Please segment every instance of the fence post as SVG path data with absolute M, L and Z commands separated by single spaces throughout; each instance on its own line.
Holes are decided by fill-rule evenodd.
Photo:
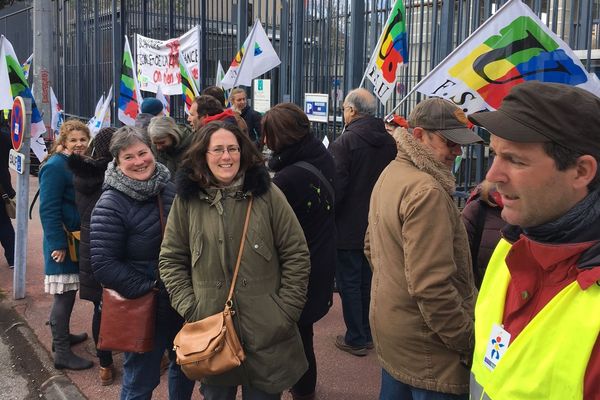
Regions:
M 356 0 L 351 2 L 350 29 L 348 40 L 349 43 L 346 44 L 348 57 L 346 61 L 348 77 L 345 81 L 346 92 L 359 86 L 363 76 L 365 63 L 364 56 L 365 41 L 364 40 L 364 24 L 365 4 L 364 0 Z
M 303 85 L 303 65 L 304 29 L 304 1 L 294 1 L 295 6 L 293 12 L 293 33 L 292 31 L 293 45 L 291 72 L 292 81 L 291 96 L 291 101 L 302 107 Z
M 449 54 L 453 49 L 454 13 L 454 0 L 442 0 L 441 17 L 439 28 L 434 25 L 434 29 L 437 29 L 439 34 L 439 44 L 438 51 L 434 53 L 435 62 L 433 66 L 434 67 Z

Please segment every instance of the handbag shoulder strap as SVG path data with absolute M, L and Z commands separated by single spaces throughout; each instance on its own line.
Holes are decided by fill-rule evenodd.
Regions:
M 226 308 L 232 308 L 232 299 L 233 293 L 235 286 L 240 265 L 243 252 L 244 244 L 250 217 L 252 203 L 254 198 L 250 195 L 246 213 L 244 225 L 241 238 L 239 251 L 238 254 L 230 288 L 226 304 Z
M 335 191 L 333 187 L 329 181 L 325 177 L 316 167 L 309 163 L 305 161 L 299 161 L 293 164 L 292 164 L 309 171 L 318 177 L 323 183 L 330 194 L 334 202 L 335 200 Z

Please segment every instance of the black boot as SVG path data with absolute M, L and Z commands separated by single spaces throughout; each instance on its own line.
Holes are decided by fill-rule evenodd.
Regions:
M 81 358 L 72 352 L 70 346 L 69 322 L 75 298 L 75 291 L 54 295 L 54 302 L 51 313 L 50 323 L 53 339 L 53 345 L 55 349 L 54 362 L 55 369 L 64 369 L 79 370 L 91 368 L 94 362 Z

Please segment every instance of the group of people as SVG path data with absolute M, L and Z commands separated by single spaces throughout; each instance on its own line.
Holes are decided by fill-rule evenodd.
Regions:
M 434 97 L 417 103 L 406 120 L 389 118 L 386 126 L 393 140 L 385 142 L 385 126 L 374 118 L 372 94 L 362 88 L 352 92 L 344 100 L 345 133 L 330 147 L 336 163 L 336 220 L 339 236 L 350 235 L 353 229 L 364 237 L 364 244 L 338 241 L 336 277 L 339 285 L 347 331 L 335 339 L 337 348 L 357 356 L 364 356 L 374 346 L 382 369 L 380 400 L 497 399 L 600 399 L 600 316 L 592 311 L 600 304 L 600 234 L 597 228 L 600 217 L 599 188 L 600 135 L 594 127 L 600 120 L 600 99 L 587 91 L 572 86 L 532 81 L 515 85 L 497 110 L 466 115 L 455 103 Z M 481 142 L 481 138 L 468 128 L 469 122 L 486 129 L 491 134 L 490 149 L 495 153 L 485 181 L 475 191 L 461 215 L 454 199 L 455 179 L 450 170 L 463 145 Z M 345 212 L 343 200 L 349 189 L 355 192 L 349 200 L 352 210 Z M 389 154 L 393 143 L 397 153 Z
M 124 353 L 122 399 L 149 399 L 160 380 L 162 358 L 168 354 L 170 399 L 190 399 L 195 385 L 182 373 L 172 349 L 173 339 L 184 323 L 198 321 L 222 310 L 229 291 L 240 241 L 244 246 L 233 298 L 234 324 L 247 357 L 240 367 L 202 380 L 200 390 L 206 399 L 235 399 L 239 385 L 244 399 L 278 399 L 288 388 L 295 400 L 316 399 L 317 366 L 313 345 L 313 325 L 327 313 L 332 303 L 334 276 L 340 294 L 346 331 L 335 338 L 334 346 L 357 357 L 374 349 L 382 369 L 380 399 L 596 399 L 600 397 L 600 317 L 591 311 L 600 303 L 599 171 L 600 137 L 593 127 L 600 117 L 600 99 L 582 89 L 560 84 L 525 82 L 514 87 L 497 110 L 468 116 L 452 102 L 435 97 L 415 105 L 407 119 L 384 121 L 376 117 L 376 99 L 365 88 L 350 91 L 343 102 L 344 133 L 327 148 L 311 133 L 309 118 L 293 103 L 279 103 L 262 116 L 246 120 L 240 112 L 247 108 L 245 91 L 234 90 L 230 99 L 233 109 L 226 109 L 224 95 L 209 87 L 193 102 L 186 127 L 163 115 L 153 98 L 143 109 L 151 114 L 136 127 L 105 128 L 92 140 L 85 124 L 67 120 L 40 170 L 40 215 L 44 232 L 45 289 L 55 297 L 50 317 L 56 368 L 86 369 L 94 364 L 72 352 L 71 346 L 87 339 L 87 334 L 71 334 L 68 325 L 76 294 L 93 302 L 92 335 L 97 344 L 102 308 L 101 287 L 112 288 L 127 298 L 136 298 L 154 290 L 159 291 L 154 348 L 148 353 Z M 461 214 L 454 199 L 455 179 L 450 170 L 463 145 L 483 142 L 468 126 L 470 122 L 489 130 L 495 155 L 486 179 Z M 111 384 L 115 373 L 112 352 L 98 349 L 101 384 Z M 70 254 L 68 242 L 73 232 L 81 230 L 78 258 Z M 246 238 L 241 237 L 248 204 L 252 204 Z M 259 148 L 265 145 L 274 153 L 265 161 Z
M 199 321 L 223 308 L 230 285 L 238 247 L 243 238 L 244 249 L 233 299 L 234 322 L 247 357 L 242 366 L 217 376 L 206 377 L 199 388 L 206 399 L 234 399 L 239 385 L 246 399 L 280 398 L 281 392 L 290 388 L 295 399 L 314 399 L 317 375 L 313 343 L 313 324 L 325 315 L 332 303 L 335 246 L 333 160 L 321 142 L 311 133 L 309 120 L 300 108 L 290 103 L 276 105 L 257 121 L 246 123 L 239 111 L 224 108 L 224 99 L 203 93 L 194 100 L 189 120 L 192 127 L 181 126 L 163 114 L 155 99 L 145 99 L 135 127 L 104 128 L 92 139 L 86 125 L 75 120 L 65 121 L 40 171 L 40 216 L 44 232 L 45 290 L 55 297 L 49 321 L 52 331 L 55 368 L 76 370 L 92 368 L 93 362 L 77 355 L 70 347 L 87 339 L 87 334 L 71 334 L 69 322 L 78 289 L 81 298 L 93 302 L 92 335 L 97 347 L 102 317 L 102 287 L 113 289 L 126 298 L 135 299 L 151 291 L 159 292 L 153 350 L 143 353 L 124 352 L 121 399 L 149 399 L 160 381 L 161 361 L 167 355 L 169 399 L 190 399 L 196 382 L 189 380 L 177 364 L 172 341 L 185 322 Z M 116 371 L 111 350 L 97 349 L 100 383 L 112 384 Z M 76 231 L 80 231 L 78 255 L 70 253 L 69 242 Z M 243 220 L 251 198 L 250 225 L 246 237 L 242 238 Z M 257 142 L 265 144 L 274 152 L 267 166 Z M 243 111 L 246 93 L 233 93 L 232 101 Z

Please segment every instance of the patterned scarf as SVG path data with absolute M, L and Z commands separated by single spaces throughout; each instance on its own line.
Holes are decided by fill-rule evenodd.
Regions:
M 105 180 L 103 186 L 104 190 L 112 188 L 121 192 L 138 201 L 144 201 L 159 194 L 164 187 L 169 181 L 171 176 L 169 170 L 163 164 L 155 162 L 156 167 L 152 176 L 147 181 L 141 181 L 130 178 L 123 174 L 120 168 L 117 167 L 113 160 L 108 165 L 105 175 Z

